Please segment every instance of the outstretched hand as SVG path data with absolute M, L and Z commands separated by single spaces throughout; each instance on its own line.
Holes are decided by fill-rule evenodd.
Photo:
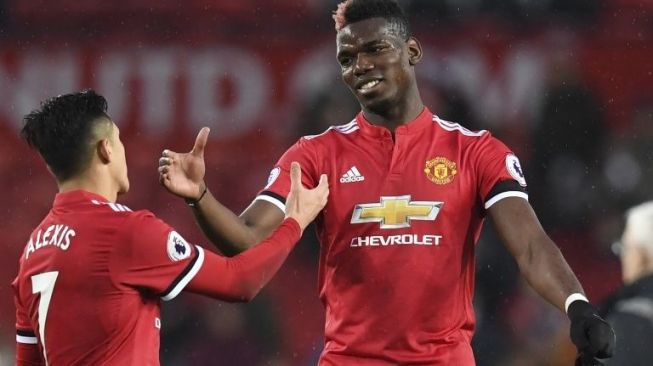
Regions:
M 204 180 L 205 173 L 204 152 L 210 130 L 207 126 L 201 129 L 196 138 L 195 143 L 191 151 L 187 153 L 179 153 L 171 151 L 167 149 L 163 150 L 159 163 L 159 179 L 161 184 L 170 192 L 185 199 L 196 200 L 200 198 L 206 187 Z
M 303 231 L 314 219 L 326 204 L 329 193 L 328 181 L 325 173 L 321 175 L 318 186 L 312 189 L 308 189 L 303 186 L 301 179 L 301 169 L 300 164 L 292 161 L 290 174 L 291 182 L 290 191 L 286 201 L 286 217 L 290 217 L 296 220 Z

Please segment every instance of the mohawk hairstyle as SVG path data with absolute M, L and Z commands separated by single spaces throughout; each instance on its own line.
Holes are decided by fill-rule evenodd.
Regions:
M 93 148 L 92 141 L 96 125 L 104 124 L 108 126 L 107 105 L 106 99 L 92 90 L 85 91 L 58 96 L 47 100 L 41 104 L 41 108 L 33 111 L 24 117 L 24 125 L 20 133 L 22 137 L 30 147 L 36 148 L 58 180 L 64 181 L 81 172 L 87 165 L 90 160 Z
M 390 30 L 397 36 L 406 40 L 410 37 L 410 29 L 407 17 L 399 5 L 395 0 L 345 0 L 339 4 L 336 11 L 334 11 L 333 18 L 335 22 L 335 30 L 339 31 L 349 24 L 372 18 L 384 18 L 389 24 Z

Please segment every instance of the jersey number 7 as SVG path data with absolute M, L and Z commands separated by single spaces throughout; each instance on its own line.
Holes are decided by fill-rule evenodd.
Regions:
M 45 346 L 45 326 L 47 318 L 47 314 L 54 288 L 59 272 L 57 271 L 50 272 L 46 272 L 31 276 L 32 284 L 32 294 L 40 293 L 40 298 L 38 308 L 38 318 L 39 334 L 43 350 L 44 358 L 47 366 L 47 356 Z

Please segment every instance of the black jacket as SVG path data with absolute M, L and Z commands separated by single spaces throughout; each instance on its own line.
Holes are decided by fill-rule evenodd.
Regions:
M 630 285 L 621 288 L 603 303 L 599 310 L 601 316 L 613 326 L 616 336 L 616 347 L 614 357 L 604 363 L 608 366 L 653 366 L 653 275 L 649 275 Z

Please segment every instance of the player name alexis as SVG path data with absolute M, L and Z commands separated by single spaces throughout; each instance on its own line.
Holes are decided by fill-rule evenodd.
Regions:
M 76 235 L 75 231 L 66 225 L 56 225 L 51 225 L 44 231 L 41 229 L 37 231 L 35 242 L 31 236 L 27 245 L 27 249 L 25 252 L 25 259 L 28 259 L 29 255 L 37 250 L 46 246 L 50 246 L 54 245 L 64 251 L 68 249 L 71 243 L 71 239 Z
M 374 236 L 356 237 L 352 239 L 350 246 L 353 247 L 381 246 L 400 245 L 414 245 L 437 246 L 439 245 L 443 235 L 428 235 L 406 234 L 401 235 L 383 236 Z

